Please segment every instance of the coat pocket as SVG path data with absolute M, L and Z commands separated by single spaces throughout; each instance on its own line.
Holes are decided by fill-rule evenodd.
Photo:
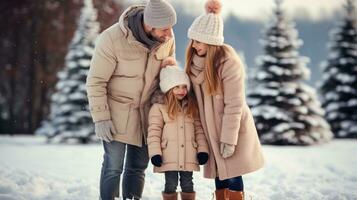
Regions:
M 163 163 L 172 163 L 177 162 L 177 157 L 174 150 L 175 149 L 174 146 L 178 144 L 175 144 L 175 142 L 171 141 L 170 142 L 166 139 L 164 139 L 161 143 L 162 153 L 162 157 Z M 172 146 L 167 146 L 170 145 Z
M 108 103 L 112 102 L 112 105 L 110 105 L 111 109 L 111 113 L 113 122 L 117 133 L 121 133 L 123 134 L 127 132 L 127 128 L 129 119 L 129 115 L 131 107 L 131 103 L 122 103 L 115 101 L 114 102 L 110 101 L 108 101 Z
M 192 163 L 196 164 L 198 163 L 197 159 L 196 155 L 197 157 L 197 146 L 198 146 L 196 142 L 194 141 L 186 141 L 186 155 L 185 153 L 186 158 L 186 162 L 188 163 Z
M 119 60 L 119 61 L 113 74 L 124 78 L 135 78 L 143 75 L 145 68 L 145 63 L 142 62 L 142 59 L 138 59 L 136 60 Z

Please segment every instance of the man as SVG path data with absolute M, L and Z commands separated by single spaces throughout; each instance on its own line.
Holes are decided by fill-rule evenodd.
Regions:
M 149 159 L 146 142 L 148 114 L 150 107 L 150 97 L 158 87 L 158 76 L 162 60 L 169 56 L 174 56 L 175 45 L 172 28 L 176 23 L 176 13 L 172 6 L 164 0 L 151 0 L 145 5 L 130 6 L 120 17 L 119 22 L 107 29 L 100 35 L 92 60 L 86 84 L 91 114 L 95 123 L 95 131 L 97 136 L 103 140 L 104 154 L 104 160 L 102 166 L 100 184 L 100 195 L 102 200 L 112 200 L 119 195 L 120 178 L 123 171 L 122 195 L 124 199 L 140 199 L 144 188 L 145 176 L 144 172 L 147 167 Z

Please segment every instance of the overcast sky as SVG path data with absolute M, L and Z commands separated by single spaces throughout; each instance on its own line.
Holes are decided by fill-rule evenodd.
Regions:
M 313 20 L 318 20 L 327 16 L 331 16 L 336 10 L 341 10 L 345 0 L 285 0 L 282 5 L 286 9 L 288 16 L 294 17 L 297 15 L 302 15 L 308 17 Z M 246 19 L 250 19 L 265 20 L 271 13 L 272 9 L 274 6 L 274 0 L 221 0 L 223 5 L 222 12 L 224 16 L 231 12 L 241 18 Z M 204 5 L 207 0 L 167 0 L 175 4 L 184 5 L 185 11 L 197 16 L 203 12 L 204 12 Z M 147 2 L 144 0 L 124 0 L 130 4 L 133 2 Z

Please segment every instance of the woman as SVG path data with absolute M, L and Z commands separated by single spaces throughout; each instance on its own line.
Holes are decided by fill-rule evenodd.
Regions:
M 211 0 L 206 3 L 206 13 L 196 18 L 188 31 L 188 36 L 191 40 L 186 53 L 186 71 L 189 75 L 198 102 L 201 121 L 207 138 L 210 150 L 210 157 L 204 168 L 204 176 L 207 178 L 214 178 L 216 187 L 216 200 L 222 200 L 230 199 L 232 200 L 244 198 L 244 192 L 242 175 L 255 171 L 263 166 L 263 155 L 252 115 L 245 99 L 244 79 L 245 75 L 244 68 L 237 54 L 232 47 L 223 43 L 223 20 L 220 14 L 221 5 L 219 1 L 215 0 Z

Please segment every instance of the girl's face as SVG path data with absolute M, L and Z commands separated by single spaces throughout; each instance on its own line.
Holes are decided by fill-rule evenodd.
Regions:
M 192 47 L 193 48 L 196 50 L 198 56 L 205 56 L 207 52 L 208 45 L 204 43 L 199 42 L 195 40 L 193 40 Z
M 172 93 L 173 91 L 173 93 L 178 100 L 182 100 L 187 94 L 187 86 L 185 85 L 179 85 L 175 87 L 174 86 Z

